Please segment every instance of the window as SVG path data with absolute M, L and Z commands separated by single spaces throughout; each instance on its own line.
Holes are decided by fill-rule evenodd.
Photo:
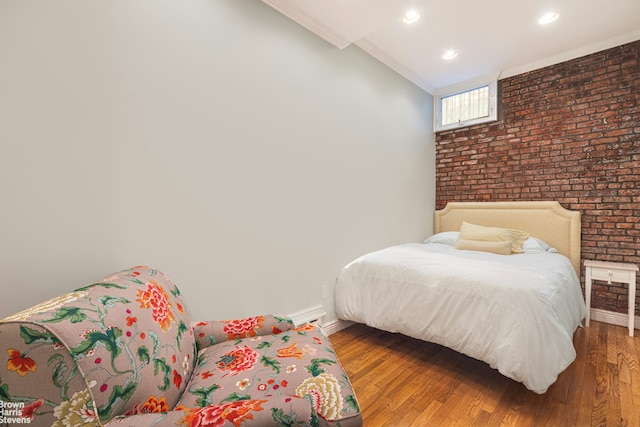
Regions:
M 488 82 L 445 88 L 437 93 L 435 97 L 435 126 L 436 132 L 445 130 L 458 128 L 497 120 L 497 99 L 496 92 L 497 82 L 495 79 Z

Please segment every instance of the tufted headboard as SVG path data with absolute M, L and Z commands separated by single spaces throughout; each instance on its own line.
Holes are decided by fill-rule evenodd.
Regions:
M 479 225 L 517 229 L 528 232 L 532 236 L 543 240 L 570 259 L 580 278 L 581 215 L 580 211 L 571 211 L 564 208 L 556 201 L 509 201 L 507 202 L 450 202 L 441 210 L 435 211 L 434 233 L 459 230 L 463 221 Z

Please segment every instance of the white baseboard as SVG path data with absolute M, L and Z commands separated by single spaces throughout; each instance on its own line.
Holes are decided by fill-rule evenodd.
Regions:
M 604 323 L 627 327 L 628 325 L 628 318 L 626 314 L 599 309 L 591 309 L 591 320 L 599 321 Z M 330 335 L 346 328 L 354 324 L 355 322 L 337 319 L 322 325 L 323 330 L 326 335 Z M 640 316 L 635 316 L 635 329 L 640 329 Z
M 621 326 L 628 327 L 628 314 L 615 312 L 599 309 L 591 309 L 591 315 L 590 319 L 601 322 Z M 636 316 L 634 325 L 636 330 L 640 325 L 640 317 Z
M 351 321 L 342 320 L 338 319 L 333 321 L 332 321 L 322 325 L 323 332 L 328 336 L 341 330 L 345 329 L 355 323 Z
M 598 321 L 609 324 L 627 327 L 628 325 L 628 318 L 626 314 L 599 309 L 591 309 L 591 320 Z M 353 325 L 355 322 L 338 319 L 321 325 L 325 335 L 330 335 Z M 635 329 L 640 329 L 640 316 L 635 316 Z

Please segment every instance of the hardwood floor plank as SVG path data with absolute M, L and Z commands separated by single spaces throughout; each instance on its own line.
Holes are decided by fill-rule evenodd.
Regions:
M 427 406 L 423 412 L 412 422 L 410 426 L 421 427 L 425 426 L 430 425 L 430 421 L 434 413 L 438 411 L 443 405 L 442 403 L 436 400 L 432 400 Z
M 617 362 L 619 352 L 618 351 L 618 344 L 617 335 L 615 332 L 615 326 L 611 325 L 606 325 L 608 330 L 607 337 L 607 345 L 606 349 L 607 359 L 607 363 L 611 363 L 616 364 Z M 611 326 L 611 328 L 608 327 Z
M 576 359 L 560 378 L 570 377 L 572 381 L 567 381 L 566 395 L 566 399 L 563 400 L 564 404 L 559 409 L 563 411 L 558 417 L 563 425 L 570 426 L 575 426 L 578 420 L 582 395 L 581 390 L 583 390 L 587 381 L 585 376 L 589 339 L 588 341 L 589 334 L 586 328 L 579 327 L 574 334 L 574 346 L 576 350 Z
M 607 368 L 607 335 L 608 329 L 606 324 L 601 324 L 598 336 L 598 341 L 596 365 L 596 390 L 593 402 L 593 408 L 592 412 L 591 425 L 603 426 L 606 425 L 607 417 L 609 385 L 609 378 Z
M 586 362 L 585 366 L 583 384 L 582 388 L 579 392 L 581 396 L 580 403 L 578 410 L 578 419 L 576 425 L 590 425 L 593 408 L 593 401 L 596 391 L 596 365 L 600 324 L 599 322 L 592 322 L 590 328 L 585 328 L 587 335 Z M 577 351 L 584 350 L 576 348 Z
M 633 342 L 634 337 L 630 337 L 619 328 L 615 328 L 615 336 L 617 343 L 618 352 L 616 361 L 618 366 L 619 377 L 620 381 L 627 384 L 631 384 L 631 371 L 633 365 L 637 364 L 635 349 Z M 630 351 L 632 347 L 634 351 Z
M 628 337 L 626 328 L 592 321 L 590 328 L 578 328 L 574 336 L 576 359 L 558 378 L 545 394 L 539 395 L 528 390 L 521 384 L 506 378 L 484 363 L 438 345 L 356 324 L 330 336 L 337 354 L 352 382 L 362 411 L 365 427 L 390 426 L 479 426 L 483 427 L 502 426 L 532 427 L 547 426 L 623 426 L 640 427 L 640 337 Z
M 490 413 L 483 410 L 482 410 L 469 426 L 472 427 L 485 427 L 490 426 L 489 421 L 491 417 Z
M 634 358 L 633 357 L 634 362 L 630 366 L 631 388 L 633 393 L 634 403 L 636 407 L 640 407 L 640 339 L 637 337 L 630 337 L 633 341 L 635 349 Z
M 409 426 L 421 415 L 421 411 L 413 407 L 412 406 L 398 422 L 398 425 L 403 426 Z
M 620 328 L 615 328 L 618 351 L 618 358 L 619 386 L 620 390 L 619 394 L 622 422 L 631 427 L 640 427 L 640 411 L 637 411 L 635 402 L 640 403 L 634 395 L 632 386 L 634 369 L 637 372 L 638 363 L 637 354 L 633 337 L 629 337 L 627 332 Z
M 598 347 L 598 338 L 600 331 L 600 326 L 605 324 L 598 322 L 593 322 L 589 328 L 590 332 L 590 344 L 589 349 L 587 355 L 587 363 L 591 364 L 591 365 L 595 366 L 597 361 Z

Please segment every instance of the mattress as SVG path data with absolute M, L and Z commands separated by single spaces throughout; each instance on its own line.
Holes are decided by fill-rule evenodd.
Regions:
M 535 250 L 513 255 L 501 255 L 485 252 L 459 250 L 450 245 L 438 243 L 411 243 L 388 248 L 359 257 L 341 269 L 336 286 L 336 310 L 339 318 L 367 324 L 372 327 L 409 336 L 442 345 L 487 363 L 507 377 L 520 382 L 536 393 L 544 393 L 576 357 L 572 336 L 587 312 L 578 277 L 569 259 L 553 251 Z

